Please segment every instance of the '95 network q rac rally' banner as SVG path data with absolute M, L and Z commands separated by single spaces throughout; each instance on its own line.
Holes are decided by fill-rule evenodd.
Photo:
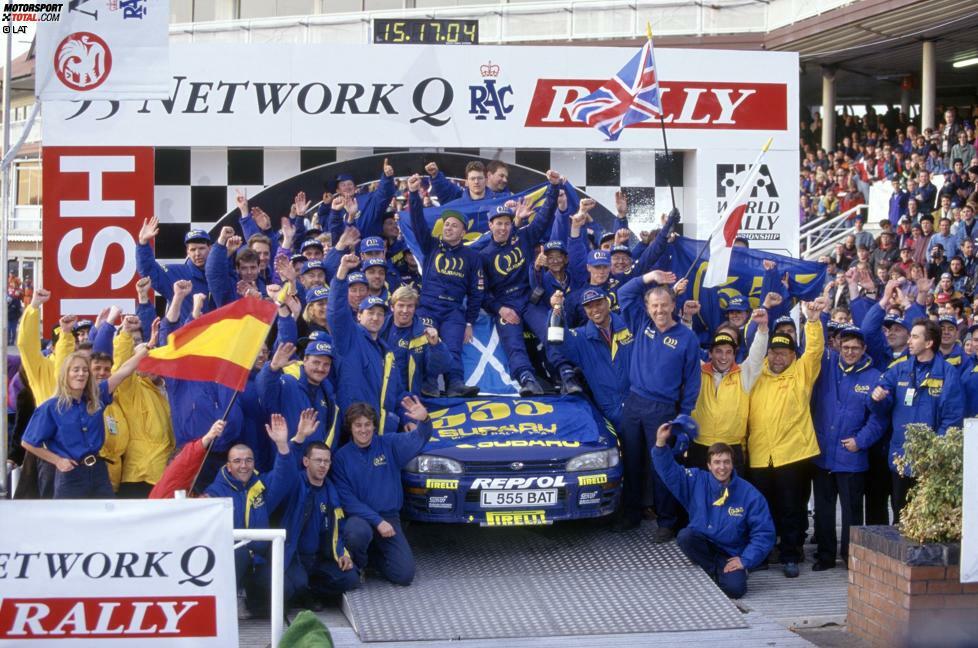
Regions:
M 224 648 L 238 644 L 232 530 L 232 505 L 229 499 L 200 499 L 196 500 L 99 501 L 9 501 L 2 505 L 4 519 L 17 522 L 5 524 L 0 544 L 0 645 L 103 647 Z

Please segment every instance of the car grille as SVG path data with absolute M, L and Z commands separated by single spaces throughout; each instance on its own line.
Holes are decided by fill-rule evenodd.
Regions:
M 523 466 L 519 471 L 511 468 L 512 461 L 498 462 L 481 462 L 465 463 L 464 468 L 465 475 L 493 475 L 498 477 L 505 476 L 515 476 L 532 473 L 534 474 L 565 471 L 566 460 L 555 461 L 549 460 L 541 461 L 523 461 Z

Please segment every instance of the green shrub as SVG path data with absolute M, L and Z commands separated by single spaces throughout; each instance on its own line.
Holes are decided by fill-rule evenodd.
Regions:
M 963 433 L 961 428 L 950 428 L 944 436 L 937 436 L 929 426 L 920 424 L 907 425 L 904 458 L 897 458 L 895 462 L 901 475 L 911 474 L 918 480 L 908 493 L 908 502 L 901 514 L 900 532 L 906 537 L 919 543 L 936 542 L 959 542 L 961 538 L 963 487 Z

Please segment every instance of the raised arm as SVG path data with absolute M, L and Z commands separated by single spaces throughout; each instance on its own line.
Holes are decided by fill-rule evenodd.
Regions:
M 415 174 L 408 179 L 409 199 L 409 212 L 412 230 L 420 248 L 423 254 L 429 255 L 437 243 L 430 231 L 424 215 L 423 201 L 420 194 L 421 180 L 420 175 Z

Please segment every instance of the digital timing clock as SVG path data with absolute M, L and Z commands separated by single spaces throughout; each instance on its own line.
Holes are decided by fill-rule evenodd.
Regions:
M 384 19 L 378 18 L 373 20 L 373 42 L 380 44 L 469 44 L 478 44 L 478 20 L 422 19 Z

